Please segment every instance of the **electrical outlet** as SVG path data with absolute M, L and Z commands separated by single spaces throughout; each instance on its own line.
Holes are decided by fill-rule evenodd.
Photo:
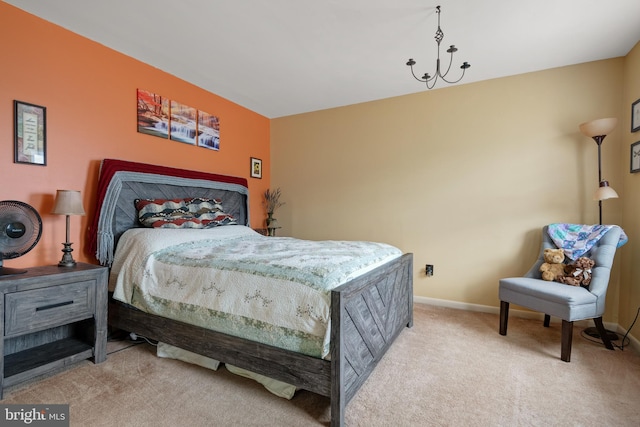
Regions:
M 434 270 L 434 266 L 429 264 L 428 263 L 425 267 L 425 272 L 427 277 L 433 276 Z

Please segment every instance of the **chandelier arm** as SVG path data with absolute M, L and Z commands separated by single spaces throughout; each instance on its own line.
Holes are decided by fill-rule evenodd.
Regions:
M 462 68 L 463 71 L 461 76 L 456 80 L 451 81 L 446 79 L 445 77 L 448 73 L 451 66 L 451 62 L 449 65 L 449 68 L 447 69 L 447 73 L 444 74 L 446 75 L 441 75 L 442 80 L 446 82 L 446 83 L 453 84 L 459 82 L 464 76 L 466 69 L 467 68 Z
M 416 76 L 414 71 L 413 66 L 416 63 L 411 58 L 407 63 L 408 66 L 410 66 L 411 72 L 414 78 L 418 81 L 422 83 L 427 83 L 427 87 L 430 89 L 433 88 L 438 77 L 438 70 L 436 70 L 436 74 L 434 76 L 427 78 L 420 78 Z M 429 86 L 427 82 L 433 81 L 433 85 Z M 427 75 L 429 74 L 424 74 Z
M 464 68 L 462 74 L 457 80 L 453 81 L 446 80 L 445 78 L 441 76 L 444 81 L 450 84 L 453 84 L 459 82 L 463 78 L 465 73 L 465 69 Z
M 423 83 L 427 81 L 427 80 L 419 78 L 415 75 L 413 68 L 413 66 L 410 66 L 411 70 L 411 72 L 414 78 L 420 82 L 424 82 Z
M 436 75 L 429 77 L 431 78 L 425 79 L 420 79 L 418 80 L 424 83 L 425 83 L 428 89 L 431 89 L 436 86 L 435 85 L 439 77 L 437 73 Z M 431 81 L 431 85 L 429 84 Z
M 449 83 L 445 78 L 445 76 L 447 76 L 451 68 L 451 67 L 453 60 L 453 56 L 454 52 L 451 52 L 450 55 L 450 59 L 449 64 L 445 73 L 444 74 L 440 74 L 442 78 L 444 81 Z
M 435 75 L 430 77 L 430 78 L 422 80 L 423 82 L 427 83 L 428 88 L 428 82 L 433 82 L 432 86 L 429 88 L 432 88 L 437 80 L 439 76 L 437 73 Z

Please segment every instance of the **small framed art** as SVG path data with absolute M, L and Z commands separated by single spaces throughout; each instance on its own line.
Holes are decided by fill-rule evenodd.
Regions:
M 631 132 L 635 132 L 639 130 L 640 130 L 640 99 L 638 99 L 632 104 L 631 121 Z
M 254 178 L 262 178 L 262 163 L 261 159 L 253 158 L 252 156 L 251 161 L 251 177 Z
M 630 147 L 630 172 L 635 173 L 640 172 L 640 141 L 633 143 Z
M 14 163 L 21 163 L 46 166 L 46 108 L 44 107 L 14 100 Z

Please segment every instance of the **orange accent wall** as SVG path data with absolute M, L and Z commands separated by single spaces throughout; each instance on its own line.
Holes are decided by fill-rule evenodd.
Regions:
M 246 177 L 249 183 L 252 227 L 261 227 L 265 216 L 261 195 L 270 183 L 270 123 L 269 119 L 162 71 L 27 13 L 0 1 L 0 50 L 2 57 L 0 72 L 0 200 L 18 200 L 30 204 L 39 212 L 43 220 L 43 235 L 37 246 L 25 256 L 4 262 L 8 268 L 58 263 L 62 255 L 62 243 L 65 239 L 65 217 L 50 214 L 57 189 L 82 190 L 86 217 L 71 217 L 71 237 L 75 260 L 96 263 L 94 255 L 86 252 L 86 232 L 96 205 L 95 197 L 100 159 L 113 158 Z M 210 150 L 137 132 L 136 91 L 139 87 L 220 117 L 220 151 Z M 46 148 L 47 166 L 14 164 L 13 107 L 14 99 L 46 107 L 47 132 Z M 250 156 L 263 159 L 263 179 L 250 178 Z

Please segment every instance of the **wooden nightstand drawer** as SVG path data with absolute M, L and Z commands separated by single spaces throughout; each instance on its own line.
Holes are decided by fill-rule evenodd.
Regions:
M 5 296 L 5 337 L 27 333 L 62 325 L 92 317 L 95 312 L 95 281 L 89 280 L 79 282 L 7 294 Z

